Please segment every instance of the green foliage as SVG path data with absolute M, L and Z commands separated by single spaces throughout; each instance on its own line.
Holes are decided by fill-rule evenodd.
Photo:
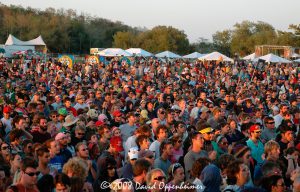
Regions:
M 196 51 L 200 53 L 209 53 L 215 51 L 216 49 L 213 43 L 208 40 L 208 39 L 201 37 L 196 41 L 198 42 L 191 44 L 191 51 L 189 52 L 193 52 Z
M 113 37 L 117 32 L 131 29 L 131 28 L 119 22 L 112 22 L 108 20 L 83 14 L 79 15 L 72 9 L 67 10 L 61 9 L 56 10 L 53 8 L 48 8 L 44 11 L 30 8 L 25 8 L 18 6 L 7 6 L 0 4 L 0 42 L 5 42 L 9 34 L 12 34 L 22 40 L 28 40 L 34 38 L 41 34 L 50 51 L 60 53 L 76 53 L 80 54 L 85 53 L 89 53 L 89 49 L 92 47 L 112 47 Z

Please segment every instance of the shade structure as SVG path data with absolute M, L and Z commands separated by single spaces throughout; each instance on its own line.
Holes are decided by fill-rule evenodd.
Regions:
M 254 53 L 251 54 L 244 57 L 243 56 L 243 60 L 253 61 L 256 57 L 256 54 Z
M 259 59 L 265 60 L 265 62 L 272 63 L 290 63 L 292 62 L 288 60 L 278 56 L 271 53 L 269 54 L 268 54 L 264 56 L 259 57 Z
M 291 57 L 292 58 L 300 58 L 300 55 L 296 53 L 293 53 Z
M 164 51 L 164 52 L 159 53 L 154 56 L 161 58 L 165 57 L 170 58 L 181 58 L 181 56 L 172 52 L 168 51 Z
M 192 59 L 196 59 L 206 55 L 207 54 L 202 54 L 198 52 L 193 52 L 193 53 L 183 56 L 183 58 Z
M 105 49 L 99 52 L 99 55 L 108 57 L 121 56 L 132 56 L 132 54 L 122 49 L 118 48 L 109 48 Z
M 218 52 L 213 52 L 211 53 L 206 55 L 199 58 L 201 60 L 216 61 L 224 61 L 233 62 L 233 59 L 230 58 Z
M 296 59 L 298 60 L 294 60 L 294 62 L 300 63 L 300 59 Z
M 133 55 L 146 57 L 150 57 L 154 55 L 153 54 L 140 48 L 132 48 L 125 50 Z

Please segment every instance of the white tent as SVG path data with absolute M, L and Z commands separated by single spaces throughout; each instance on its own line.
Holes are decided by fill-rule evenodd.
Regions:
M 183 58 L 192 59 L 196 59 L 206 55 L 207 54 L 202 54 L 198 52 L 193 52 L 193 53 L 183 56 Z
M 253 61 L 256 57 L 255 53 L 251 53 L 253 54 L 248 55 L 243 58 L 243 60 Z
M 295 53 L 290 57 L 293 58 L 300 58 L 300 55 L 296 53 Z
M 125 50 L 133 55 L 146 57 L 150 57 L 154 55 L 153 54 L 140 48 L 132 48 Z
M 121 56 L 132 56 L 132 54 L 128 52 L 123 50 L 124 49 L 116 48 L 108 48 L 106 49 L 105 49 L 99 52 L 98 54 L 102 56 L 110 57 Z
M 201 60 L 209 60 L 207 61 L 213 60 L 218 61 L 216 60 L 224 61 L 233 62 L 233 59 L 230 58 L 218 52 L 212 52 L 212 53 L 205 55 L 199 58 Z
M 6 46 L 10 45 L 27 46 L 36 46 L 40 45 L 44 46 L 46 45 L 41 36 L 38 36 L 37 38 L 27 41 L 22 41 L 18 39 L 12 35 L 10 34 L 5 44 Z
M 269 54 L 268 54 L 264 56 L 259 57 L 259 59 L 265 60 L 266 62 L 271 63 L 290 63 L 292 62 L 288 60 L 278 56 L 271 53 Z
M 22 41 L 10 34 L 7 39 L 5 45 L 5 57 L 12 57 L 14 52 L 21 51 L 25 51 L 30 50 L 35 51 L 44 52 L 48 49 L 46 49 L 46 45 L 44 41 L 41 36 L 38 37 L 34 39 L 27 41 Z
M 300 59 L 296 59 L 298 60 L 294 60 L 294 62 L 300 63 Z
M 170 58 L 181 58 L 181 56 L 172 52 L 168 51 L 164 51 L 164 52 L 159 53 L 154 56 L 161 58 L 165 57 Z

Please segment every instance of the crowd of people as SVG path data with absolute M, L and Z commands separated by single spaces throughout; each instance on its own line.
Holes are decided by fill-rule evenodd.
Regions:
M 0 191 L 17 192 L 89 192 L 108 191 L 133 192 L 137 191 L 154 192 L 158 191 L 233 192 L 259 191 L 266 192 L 282 192 L 287 191 L 300 192 L 300 170 L 299 166 L 300 136 L 299 128 L 300 108 L 300 67 L 294 64 L 254 64 L 241 61 L 230 63 L 215 61 L 160 60 L 156 58 L 135 58 L 131 64 L 114 57 L 106 64 L 75 63 L 71 69 L 51 58 L 46 62 L 40 61 L 24 62 L 20 60 L 11 61 L 5 58 L 0 59 Z

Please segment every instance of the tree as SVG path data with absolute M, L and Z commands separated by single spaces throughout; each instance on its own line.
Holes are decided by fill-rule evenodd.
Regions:
M 232 32 L 229 30 L 226 30 L 222 31 L 217 31 L 213 36 L 213 42 L 216 49 L 216 50 L 221 52 L 225 54 L 226 55 L 230 56 L 231 55 L 230 51 L 230 47 L 232 39 Z
M 130 31 L 125 31 L 127 32 L 118 32 L 114 35 L 113 40 L 114 38 L 113 45 L 115 47 L 121 48 L 123 49 L 127 49 L 133 47 L 137 47 L 136 36 L 137 35 Z

